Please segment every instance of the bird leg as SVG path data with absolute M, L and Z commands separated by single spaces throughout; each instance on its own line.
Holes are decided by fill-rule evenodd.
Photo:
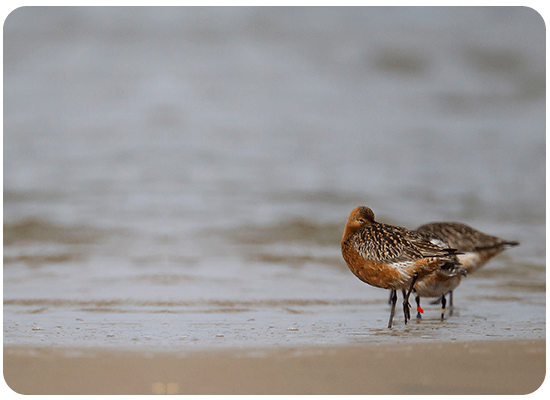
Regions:
M 444 293 L 441 297 L 441 319 L 443 322 L 444 318 L 445 311 L 446 305 L 446 298 Z
M 409 305 L 406 299 L 407 299 L 407 292 L 404 290 L 402 290 L 402 295 L 404 300 L 403 303 L 403 309 L 405 321 L 405 325 L 409 319 L 410 321 L 410 303 Z
M 416 317 L 417 319 L 421 319 L 422 317 L 423 310 L 420 305 L 420 297 L 418 296 L 416 296 L 417 311 L 417 315 Z
M 415 283 L 418 277 L 418 273 L 415 273 L 412 280 L 410 287 L 407 293 L 405 295 L 405 291 L 403 290 L 404 299 L 403 303 L 403 307 L 405 319 L 405 325 L 410 318 L 410 307 L 409 298 L 412 291 Z
M 388 328 L 390 328 L 392 327 L 392 323 L 395 312 L 395 308 L 397 300 L 397 294 L 396 290 L 392 289 L 391 288 L 390 295 L 391 309 L 389 322 L 388 324 Z
M 453 303 L 453 292 L 451 289 L 450 294 L 449 300 L 450 306 L 449 309 L 450 307 L 449 315 L 452 316 L 453 314 L 453 308 L 454 310 Z

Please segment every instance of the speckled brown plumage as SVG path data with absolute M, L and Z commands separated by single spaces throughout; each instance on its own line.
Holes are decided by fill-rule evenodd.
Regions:
M 416 231 L 431 240 L 440 240 L 450 247 L 463 254 L 457 255 L 461 265 L 469 274 L 474 272 L 487 263 L 490 259 L 508 248 L 519 245 L 518 241 L 507 241 L 495 236 L 492 236 L 479 231 L 465 224 L 456 222 L 433 222 L 418 227 Z
M 470 274 L 483 266 L 493 257 L 508 248 L 520 244 L 516 241 L 507 241 L 500 238 L 483 233 L 465 224 L 456 222 L 433 222 L 418 227 L 415 231 L 436 244 L 456 249 L 459 252 L 456 256 L 462 269 Z M 450 292 L 451 307 L 453 290 L 460 284 L 461 276 L 460 275 L 450 280 L 439 280 L 434 276 L 432 280 L 426 280 L 415 286 L 417 308 L 419 312 L 416 318 L 420 318 L 420 297 L 440 297 L 442 304 L 441 317 L 444 318 L 446 300 L 445 295 Z
M 373 286 L 392 290 L 392 296 L 395 290 L 409 291 L 429 276 L 438 273 L 445 275 L 444 269 L 449 270 L 456 262 L 454 256 L 455 250 L 432 243 L 420 234 L 402 227 L 379 223 L 375 221 L 373 211 L 367 207 L 357 207 L 350 213 L 341 242 L 341 249 L 343 257 L 351 271 L 361 280 Z M 408 300 L 404 301 L 405 322 L 407 322 Z M 395 301 L 392 305 L 392 315 L 395 305 Z M 391 328 L 391 315 L 389 324 Z

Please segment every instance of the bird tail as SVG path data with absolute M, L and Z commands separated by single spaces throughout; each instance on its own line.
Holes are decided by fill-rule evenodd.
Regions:
M 517 241 L 504 241 L 494 245 L 484 246 L 480 246 L 475 248 L 476 251 L 494 249 L 502 248 L 505 249 L 517 246 L 521 243 Z

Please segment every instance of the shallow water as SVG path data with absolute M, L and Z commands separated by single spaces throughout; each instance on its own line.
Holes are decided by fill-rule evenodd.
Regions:
M 543 20 L 528 8 L 348 9 L 187 9 L 23 8 L 11 13 L 4 26 L 4 345 L 172 347 L 182 350 L 209 347 L 313 345 L 426 340 L 528 339 L 545 338 L 545 48 Z M 340 255 L 339 242 L 348 213 L 357 205 L 370 205 L 380 221 L 413 228 L 431 220 L 460 220 L 488 233 L 520 242 L 463 282 L 454 295 L 455 314 L 441 323 L 438 307 L 424 300 L 424 319 L 404 325 L 398 307 L 395 328 L 387 330 L 388 292 L 362 284 L 348 271 Z

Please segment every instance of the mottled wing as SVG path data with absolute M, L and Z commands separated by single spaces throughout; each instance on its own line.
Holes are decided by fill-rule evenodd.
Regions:
M 422 256 L 422 258 L 431 257 L 450 257 L 456 254 L 456 249 L 452 248 L 444 242 L 437 240 L 429 240 L 424 236 L 416 232 L 400 227 L 396 227 L 399 231 L 411 245 L 415 247 L 416 252 L 419 252 Z
M 508 242 L 494 236 L 488 235 L 473 228 L 465 224 L 456 222 L 437 222 L 423 225 L 416 229 L 416 231 L 432 240 L 440 240 L 448 244 L 449 247 L 457 249 L 462 252 L 470 252 L 504 246 L 514 246 L 520 244 L 517 242 Z
M 410 231 L 405 228 L 397 227 L 379 223 L 372 223 L 355 233 L 355 235 L 350 240 L 360 255 L 365 259 L 383 262 L 388 262 L 413 261 L 427 257 L 448 257 L 454 250 L 441 248 L 427 240 L 420 234 Z

